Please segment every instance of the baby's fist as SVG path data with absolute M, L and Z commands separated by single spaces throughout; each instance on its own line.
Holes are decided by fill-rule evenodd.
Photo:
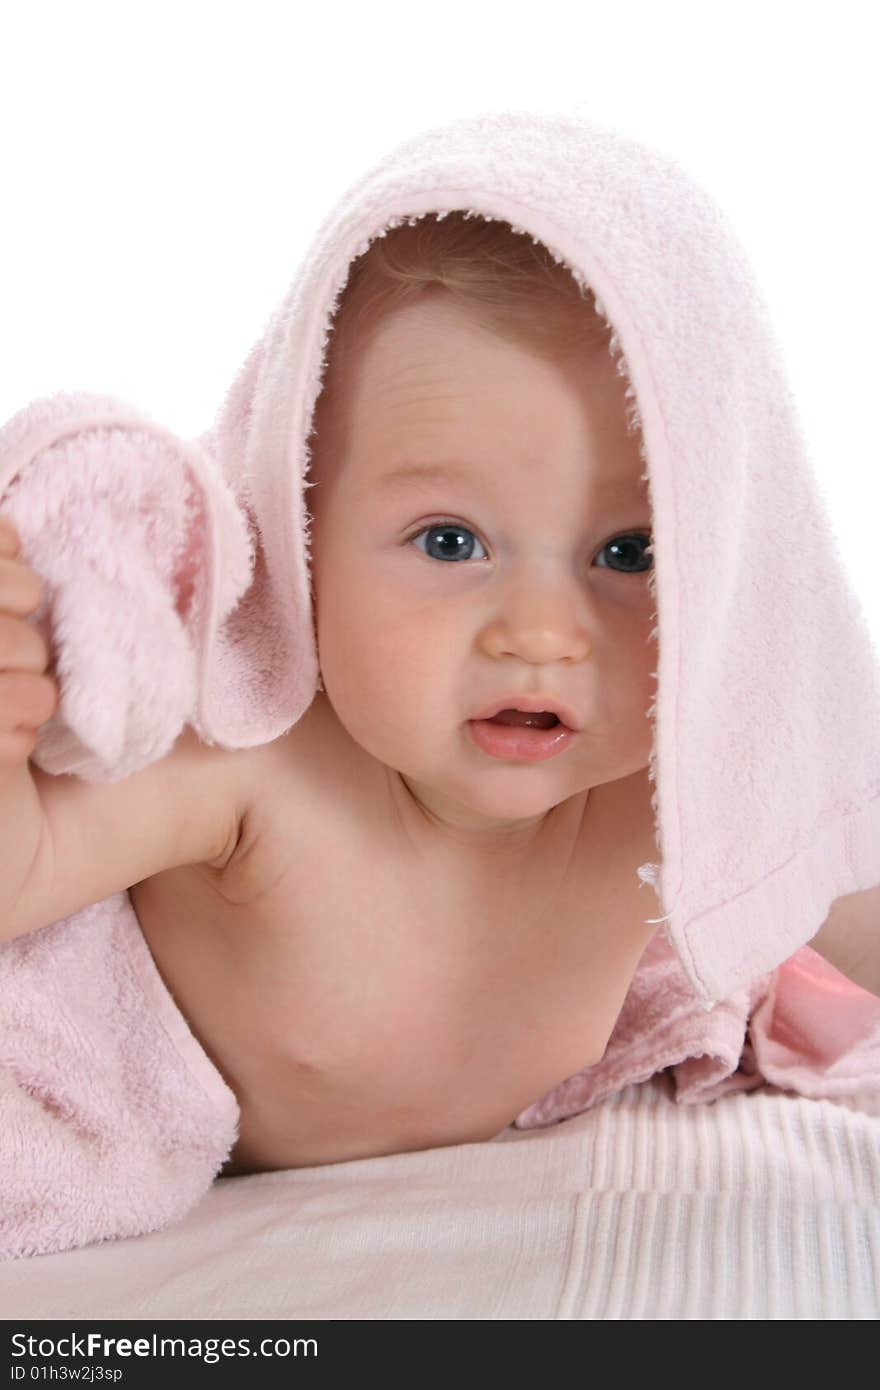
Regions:
M 21 546 L 17 529 L 7 517 L 0 513 L 0 772 L 27 761 L 37 742 L 37 731 L 54 713 L 58 705 L 58 693 L 55 680 L 47 673 L 50 663 L 50 651 L 45 631 L 27 619 L 40 606 L 44 586 L 42 578 L 20 558 Z

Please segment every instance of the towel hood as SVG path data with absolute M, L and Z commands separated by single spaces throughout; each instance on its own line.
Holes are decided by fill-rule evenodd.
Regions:
M 351 186 L 320 226 L 295 279 L 235 378 L 209 431 L 185 443 L 109 397 L 55 398 L 24 411 L 0 431 L 0 491 L 12 516 L 44 516 L 28 542 L 70 580 L 60 631 L 68 643 L 67 724 L 79 715 L 75 745 L 41 748 L 49 771 L 94 768 L 105 777 L 159 755 L 185 719 L 207 740 L 235 749 L 273 740 L 298 720 L 312 701 L 319 681 L 309 583 L 308 436 L 326 364 L 332 318 L 354 260 L 388 229 L 428 215 L 459 211 L 504 221 L 547 247 L 593 294 L 626 388 L 627 419 L 637 434 L 653 512 L 655 676 L 649 772 L 657 854 L 638 873 L 656 888 L 667 938 L 705 1011 L 775 968 L 816 935 L 835 899 L 880 883 L 880 670 L 864 615 L 848 581 L 805 443 L 768 313 L 735 232 L 710 196 L 670 157 L 590 121 L 507 110 L 464 118 L 407 139 Z M 93 688 L 92 625 L 82 632 L 77 582 L 95 587 L 74 554 L 77 535 L 60 531 L 71 512 L 65 498 L 96 507 L 94 478 L 107 479 L 107 458 L 113 486 L 102 486 L 101 505 L 131 518 L 138 559 L 96 555 L 110 623 L 119 623 L 119 577 L 129 576 L 132 603 L 145 607 L 138 575 L 151 567 L 146 642 L 104 654 L 108 672 L 128 693 L 127 719 L 140 723 L 138 747 L 113 708 L 97 730 L 93 711 L 109 702 Z M 177 644 L 180 690 L 155 689 L 162 680 L 164 632 Z M 35 473 L 37 449 L 57 463 L 42 481 Z M 150 688 L 164 703 L 161 728 L 151 712 L 160 702 L 137 697 Z M 65 453 L 49 445 L 79 433 Z M 103 740 L 101 761 L 83 744 Z
M 722 211 L 693 178 L 666 155 L 591 122 L 511 111 L 464 118 L 409 138 L 350 187 L 320 227 L 300 272 L 235 380 L 212 430 L 202 439 L 262 534 L 259 630 L 269 621 L 288 680 L 277 682 L 276 734 L 298 718 L 314 696 L 318 676 L 308 580 L 307 435 L 321 384 L 330 324 L 353 260 L 388 229 L 428 214 L 461 210 L 507 222 L 541 242 L 594 292 L 599 313 L 606 319 L 641 447 L 652 499 L 658 663 L 651 776 L 658 856 L 639 871 L 656 885 L 669 938 L 705 1008 L 789 956 L 818 932 L 834 898 L 880 882 L 880 678 L 866 619 L 848 583 L 807 450 L 769 315 L 737 237 Z M 243 707 L 224 731 L 242 739 L 248 711 Z M 247 642 L 248 597 L 237 639 Z

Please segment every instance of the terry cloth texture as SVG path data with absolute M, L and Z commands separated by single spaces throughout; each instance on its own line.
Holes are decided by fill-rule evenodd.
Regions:
M 866 1077 L 877 1089 L 878 1001 L 829 969 L 809 947 L 835 899 L 880 883 L 880 673 L 863 613 L 848 581 L 805 445 L 770 319 L 737 236 L 714 200 L 670 157 L 591 122 L 508 111 L 463 119 L 406 140 L 350 187 L 321 225 L 293 281 L 203 436 L 187 442 L 113 397 L 72 393 L 32 402 L 0 430 L 0 501 L 22 536 L 23 556 L 46 580 L 44 606 L 33 618 L 48 623 L 61 690 L 60 708 L 41 733 L 33 760 L 47 771 L 105 780 L 125 776 L 164 755 L 187 723 L 206 741 L 237 749 L 271 741 L 295 723 L 311 703 L 319 680 L 309 583 L 308 440 L 334 313 L 354 259 L 391 227 L 455 210 L 506 222 L 550 251 L 594 297 L 626 388 L 629 427 L 638 434 L 653 514 L 655 629 L 659 650 L 650 771 L 657 857 L 638 872 L 655 886 L 663 910 L 602 1063 L 565 1081 L 517 1118 L 517 1125 L 545 1124 L 587 1108 L 633 1079 L 673 1067 L 679 1098 L 707 1100 L 772 1079 L 812 1096 L 841 1096 Z M 94 1020 L 93 1057 L 117 1017 L 119 1068 L 100 1073 L 90 1132 L 68 1091 L 78 1050 L 23 1054 L 14 1027 L 2 1024 L 4 1103 L 22 1153 L 42 1146 L 43 1185 L 28 1185 L 27 1163 L 6 1249 L 19 1252 L 62 1248 L 65 1242 L 155 1228 L 205 1187 L 227 1156 L 230 1097 L 215 1083 L 216 1116 L 205 1120 L 199 1147 L 186 1109 L 196 1078 L 189 1067 L 141 1122 L 156 1127 L 146 1151 L 158 1156 L 130 1220 L 104 1198 L 102 1183 L 118 1180 L 122 1149 L 111 1129 L 132 1105 L 127 1011 L 115 1015 L 105 999 Z M 79 931 L 79 915 L 3 949 L 4 1018 L 80 987 L 65 935 Z M 110 1144 L 116 1163 L 95 1171 L 92 1215 L 66 1229 L 50 1192 L 87 1144 Z M 40 965 L 17 974 L 28 950 Z

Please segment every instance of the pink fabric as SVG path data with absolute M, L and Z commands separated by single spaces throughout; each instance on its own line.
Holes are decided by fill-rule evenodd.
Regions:
M 880 1116 L 880 998 L 856 986 L 807 945 L 767 976 L 705 1013 L 696 1002 L 685 975 L 661 927 L 645 950 L 601 1062 L 568 1078 L 521 1113 L 514 1122 L 519 1129 L 545 1126 L 589 1109 L 626 1086 L 641 1082 L 667 1068 L 673 1073 L 678 1103 L 697 1104 L 714 1101 L 732 1092 L 753 1089 L 766 1083 L 815 1099 L 857 1103 L 859 1108 Z
M 0 1259 L 42 1254 L 161 1229 L 185 1215 L 206 1192 L 223 1166 L 237 1138 L 239 1109 L 234 1095 L 198 1043 L 156 969 L 127 894 L 117 894 L 62 921 L 0 946 L 0 1181 Z M 679 1104 L 706 1104 L 768 1082 L 810 1098 L 857 1104 L 860 1110 L 880 1116 L 880 999 L 854 986 L 807 946 L 765 979 L 707 1013 L 699 1007 L 661 927 L 644 953 L 602 1061 L 565 1080 L 515 1118 L 516 1129 L 540 1128 L 584 1112 L 625 1087 L 669 1068 Z
M 64 920 L 0 945 L 0 1259 L 41 1254 L 159 1229 L 181 1218 L 208 1189 L 235 1141 L 239 1113 L 236 1099 L 191 1032 L 158 973 L 127 894 L 117 894 Z
M 309 707 L 318 677 L 308 576 L 307 441 L 332 315 L 353 259 L 388 228 L 429 212 L 465 208 L 539 238 L 592 290 L 613 331 L 612 351 L 628 384 L 632 427 L 639 430 L 652 499 L 659 657 L 651 766 L 658 861 L 642 868 L 656 883 L 670 935 L 688 979 L 706 1010 L 781 963 L 816 934 L 835 899 L 880 883 L 880 675 L 865 617 L 851 589 L 811 467 L 778 347 L 744 252 L 722 212 L 674 160 L 589 122 L 511 112 L 467 118 L 411 138 L 356 182 L 322 224 L 298 274 L 227 394 L 212 428 L 196 441 L 180 442 L 120 402 L 70 394 L 32 403 L 0 435 L 2 502 L 24 532 L 25 555 L 41 560 L 57 590 L 72 590 L 71 563 L 88 568 L 78 529 L 64 530 L 63 518 L 73 501 L 96 501 L 89 471 L 107 493 L 94 529 L 118 536 L 118 568 L 134 544 L 152 602 L 139 607 L 133 592 L 129 635 L 109 688 L 89 643 L 93 622 L 76 641 L 73 608 L 107 613 L 90 588 L 59 615 L 57 640 L 69 687 L 34 759 L 49 771 L 63 771 L 68 728 L 77 745 L 70 764 L 84 776 L 119 776 L 169 746 L 171 727 L 190 719 L 204 739 L 236 748 L 280 736 Z M 150 569 L 154 536 L 145 531 L 144 514 L 162 503 L 147 483 L 161 451 L 188 475 L 162 516 L 162 573 Z M 149 679 L 156 663 L 137 659 L 131 633 L 172 635 L 168 695 Z M 196 589 L 188 621 L 169 571 L 175 547 L 190 558 Z M 34 506 L 37 472 L 56 503 L 50 555 L 39 544 L 44 504 Z M 105 554 L 103 582 L 111 591 L 119 576 Z M 109 737 L 126 705 L 125 739 Z M 195 682 L 173 671 L 194 662 Z M 82 468 L 67 469 L 82 444 Z
M 852 986 L 807 948 L 836 898 L 880 883 L 880 679 L 864 617 L 850 589 L 812 472 L 765 309 L 736 236 L 710 198 L 669 158 L 587 122 L 511 112 L 465 119 L 410 139 L 355 183 L 324 222 L 291 288 L 230 389 L 209 432 L 184 442 L 125 403 L 103 396 L 63 394 L 29 404 L 0 430 L 0 507 L 18 526 L 25 557 L 46 579 L 46 602 L 33 621 L 47 624 L 61 686 L 60 708 L 42 731 L 33 760 L 47 771 L 112 781 L 164 755 L 187 722 L 207 741 L 240 748 L 275 739 L 307 709 L 319 680 L 308 579 L 307 440 L 333 311 L 353 258 L 400 221 L 456 208 L 507 220 L 565 261 L 607 317 L 652 493 L 659 660 L 651 764 L 658 861 L 638 871 L 656 885 L 663 910 L 601 1064 L 567 1079 L 516 1119 L 523 1128 L 579 1112 L 631 1081 L 672 1066 L 681 1101 L 707 1101 L 765 1080 L 815 1096 L 845 1099 L 853 1083 L 878 1083 L 878 1000 Z M 152 1228 L 174 1218 L 223 1165 L 230 1140 L 230 1096 L 206 1072 L 167 994 L 151 1021 L 157 986 L 142 952 L 137 969 L 151 978 L 137 1030 L 110 931 L 90 937 L 81 914 L 0 949 L 3 1238 L 8 1253 L 35 1252 Z M 144 1056 L 177 1079 L 141 1104 Z M 68 994 L 77 1015 L 68 1039 L 54 1028 Z M 188 1063 L 161 1042 L 169 1026 Z
M 19 528 L 23 557 L 45 580 L 45 595 L 33 621 L 48 631 L 60 685 L 60 709 L 42 729 L 32 760 L 48 773 L 74 773 L 91 781 L 120 780 L 167 754 L 186 723 L 191 723 L 206 742 L 214 742 L 217 729 L 205 670 L 222 671 L 232 708 L 252 703 L 257 743 L 263 731 L 259 685 L 260 659 L 239 650 L 231 636 L 245 590 L 253 597 L 253 542 L 246 515 L 206 454 L 115 398 L 72 393 L 35 401 L 12 417 L 0 431 L 0 509 Z

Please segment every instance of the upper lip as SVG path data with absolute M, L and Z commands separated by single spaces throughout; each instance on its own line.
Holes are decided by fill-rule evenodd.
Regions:
M 575 716 L 568 707 L 552 697 L 540 695 L 529 695 L 515 693 L 495 700 L 471 718 L 475 720 L 489 719 L 504 709 L 513 709 L 534 713 L 546 711 L 555 714 L 561 723 L 573 731 L 577 731 L 578 727 Z

